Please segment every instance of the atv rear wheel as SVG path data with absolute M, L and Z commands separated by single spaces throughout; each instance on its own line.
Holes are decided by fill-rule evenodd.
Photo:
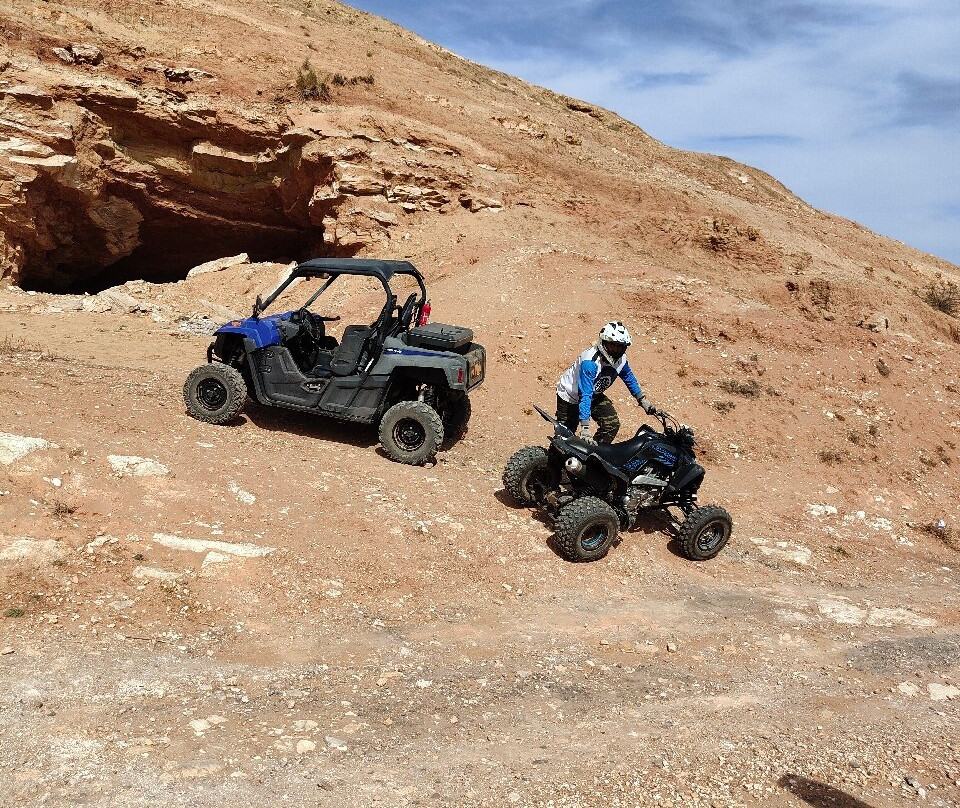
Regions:
M 442 420 L 435 410 L 426 403 L 417 401 L 403 401 L 391 407 L 384 415 L 379 425 L 379 439 L 387 455 L 394 461 L 411 465 L 422 465 L 434 457 L 443 439 L 444 430 Z
M 700 561 L 708 560 L 716 556 L 728 542 L 732 531 L 732 518 L 724 508 L 714 505 L 695 508 L 688 513 L 678 532 L 678 541 L 680 550 L 683 556 L 691 560 Z
M 546 493 L 559 483 L 559 475 L 550 467 L 547 450 L 539 446 L 528 446 L 520 449 L 510 458 L 505 467 L 502 476 L 504 488 L 517 503 L 527 506 L 535 506 L 541 504 Z
M 620 523 L 617 514 L 609 504 L 598 498 L 585 495 L 562 507 L 557 517 L 555 525 L 556 541 L 562 556 L 569 561 L 593 561 L 604 557 L 617 539 Z
M 243 407 L 247 394 L 247 388 L 241 373 L 229 365 L 217 362 L 200 365 L 189 374 L 183 388 L 183 395 L 187 410 L 192 417 L 205 422 L 219 425 L 226 424 L 237 416 Z

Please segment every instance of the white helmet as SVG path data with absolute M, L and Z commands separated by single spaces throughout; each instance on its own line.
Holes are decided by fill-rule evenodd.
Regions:
M 612 321 L 605 324 L 599 333 L 599 338 L 601 342 L 609 342 L 621 344 L 628 346 L 632 344 L 632 339 L 626 327 L 619 321 Z

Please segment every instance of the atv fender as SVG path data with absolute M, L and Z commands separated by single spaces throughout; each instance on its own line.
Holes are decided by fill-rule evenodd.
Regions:
M 682 475 L 671 480 L 664 493 L 673 494 L 686 488 L 695 482 L 698 485 L 705 475 L 705 469 L 697 463 L 692 463 L 686 469 Z

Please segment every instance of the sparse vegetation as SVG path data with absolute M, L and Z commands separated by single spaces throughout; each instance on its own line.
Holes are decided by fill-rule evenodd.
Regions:
M 876 367 L 879 374 L 883 377 L 887 377 L 890 375 L 891 371 L 890 367 L 886 363 L 883 358 L 879 358 L 876 363 Z
M 307 58 L 298 69 L 295 81 L 295 86 L 298 97 L 304 101 L 314 101 L 329 102 L 331 98 L 330 84 L 336 87 L 345 87 L 360 84 L 373 85 L 376 81 L 372 74 L 348 77 L 338 71 L 325 79 L 320 79 Z
M 832 287 L 829 281 L 819 278 L 815 278 L 810 281 L 810 298 L 813 305 L 819 308 L 829 308 L 832 298 Z
M 298 70 L 295 85 L 299 97 L 304 100 L 330 101 L 330 90 L 326 82 L 319 80 L 316 73 L 310 64 L 309 59 L 306 59 Z
M 733 410 L 736 406 L 735 402 L 727 400 L 716 400 L 709 403 L 712 407 L 722 414 L 726 414 Z
M 813 262 L 813 255 L 807 251 L 800 251 L 795 253 L 790 253 L 786 256 L 788 265 L 790 269 L 799 274 L 809 269 Z M 787 287 L 792 291 L 796 290 L 796 284 L 791 290 L 791 285 L 788 281 Z
M 846 455 L 844 452 L 837 450 L 824 448 L 819 451 L 817 455 L 820 461 L 826 465 L 838 465 L 843 463 L 846 459 Z
M 762 389 L 756 380 L 743 381 L 728 378 L 718 381 L 718 387 L 726 392 L 748 398 L 754 398 L 760 395 Z
M 27 343 L 21 338 L 15 338 L 6 334 L 0 342 L 0 356 L 11 356 L 29 350 Z
M 920 297 L 933 308 L 952 317 L 956 317 L 960 311 L 960 285 L 954 282 L 941 280 L 933 282 L 926 287 Z
M 740 226 L 733 224 L 721 217 L 704 217 L 699 221 L 692 240 L 701 247 L 716 252 L 722 252 L 735 251 L 736 244 L 743 241 L 756 242 L 761 239 L 761 233 L 756 227 L 748 225 Z
M 11 607 L 6 609 L 4 613 L 4 617 L 9 618 L 16 618 L 21 617 L 26 613 L 23 609 L 15 607 Z
M 55 499 L 47 503 L 49 515 L 56 519 L 63 520 L 74 514 L 77 510 L 77 506 L 59 499 Z
M 946 546 L 952 550 L 960 552 L 960 537 L 958 537 L 956 531 L 942 519 L 927 522 L 919 526 L 921 530 L 933 536 L 938 539 Z

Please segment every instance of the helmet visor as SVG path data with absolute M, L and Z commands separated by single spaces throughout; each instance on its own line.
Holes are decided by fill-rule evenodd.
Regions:
M 619 359 L 624 355 L 628 347 L 625 343 L 603 340 L 601 344 L 605 352 L 613 359 Z

